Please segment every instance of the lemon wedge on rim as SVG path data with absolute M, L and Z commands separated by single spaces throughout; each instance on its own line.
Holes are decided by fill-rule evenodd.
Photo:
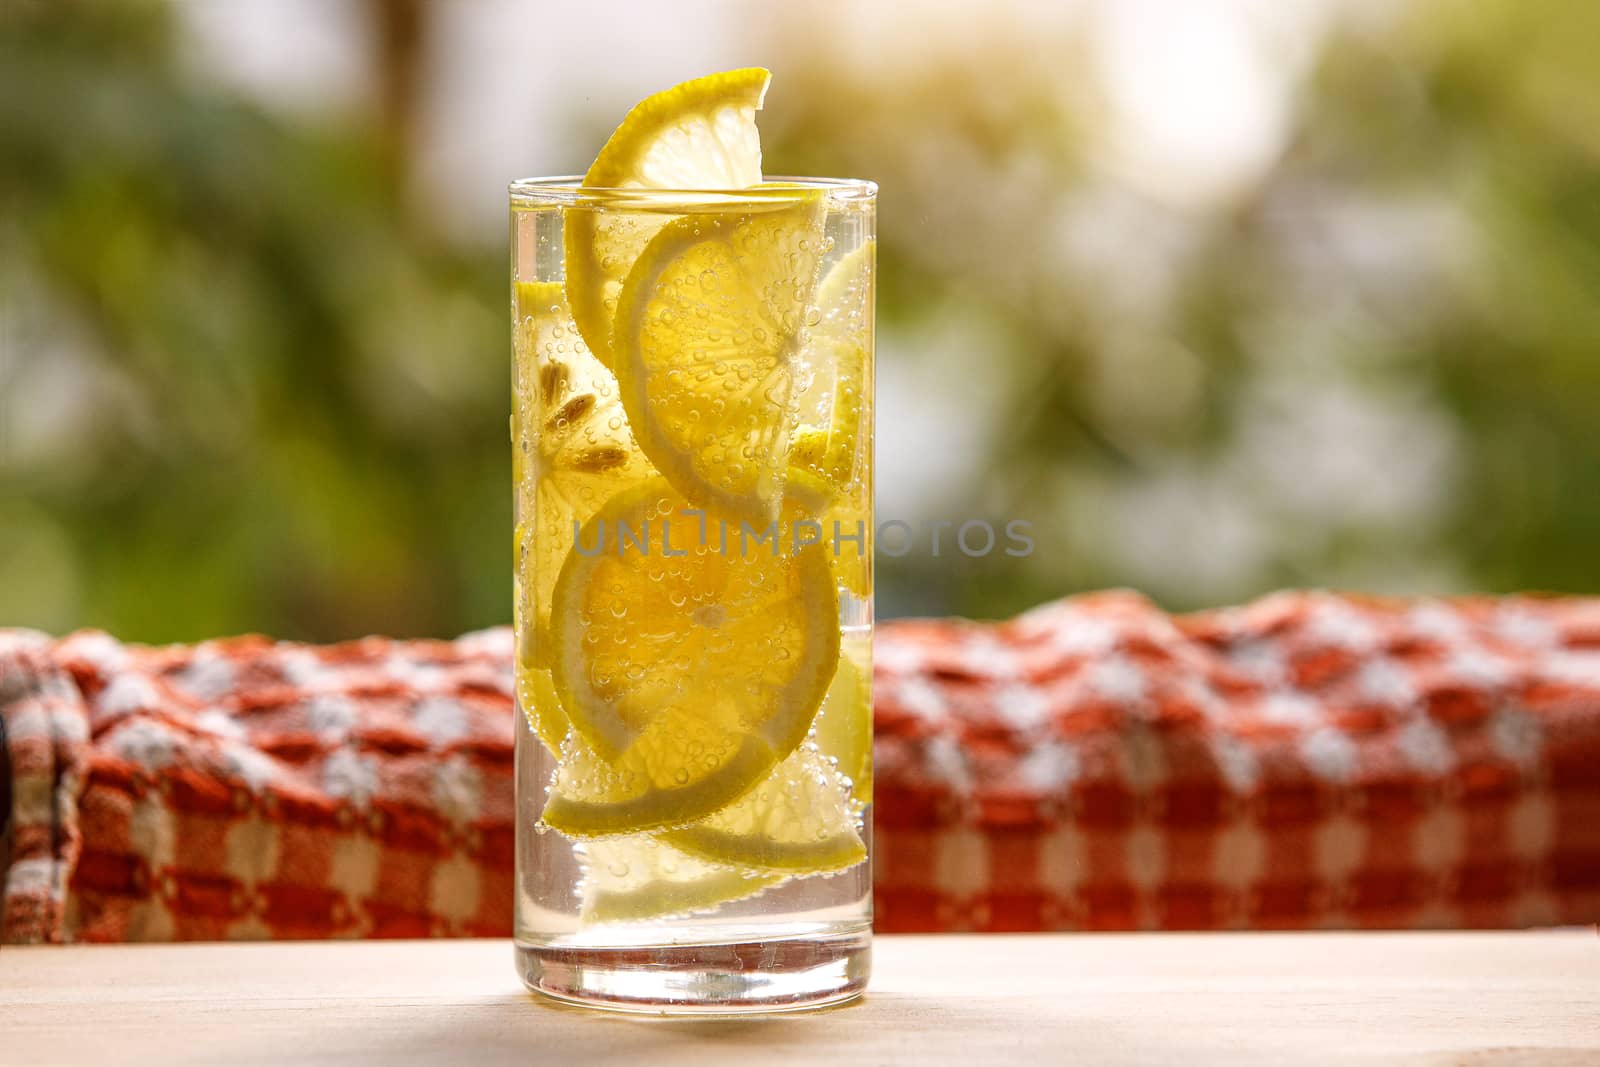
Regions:
M 696 78 L 646 98 L 632 109 L 611 136 L 582 181 L 585 187 L 611 189 L 738 190 L 761 182 L 761 147 L 754 117 L 762 105 L 771 75 L 765 68 L 746 68 Z M 573 315 L 589 346 L 602 362 L 610 364 L 610 337 L 617 300 L 624 281 L 640 252 L 672 215 L 644 209 L 627 210 L 611 205 L 579 205 L 567 210 L 563 237 L 566 275 L 573 298 Z

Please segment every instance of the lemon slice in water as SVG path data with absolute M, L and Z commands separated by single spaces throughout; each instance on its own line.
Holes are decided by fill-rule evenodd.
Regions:
M 659 477 L 620 493 L 586 524 L 555 585 L 551 615 L 553 685 L 577 735 L 558 767 L 544 817 L 546 824 L 574 836 L 599 836 L 678 826 L 703 818 L 738 798 L 764 778 L 804 740 L 836 670 L 840 645 L 836 595 L 825 544 L 796 545 L 779 530 L 773 542 L 756 541 L 709 520 Z
M 845 495 L 858 486 L 866 464 L 863 445 L 871 445 L 863 426 L 870 413 L 870 383 L 864 373 L 868 364 L 873 306 L 872 288 L 874 244 L 868 241 L 844 256 L 830 269 L 816 291 L 815 322 L 799 360 L 802 385 L 797 404 L 800 425 L 794 439 L 790 462 L 825 476 Z
M 852 801 L 849 783 L 814 745 L 804 745 L 778 765 L 767 779 L 736 802 L 692 826 L 664 834 L 662 839 L 679 850 L 707 860 L 793 874 L 817 874 L 849 868 L 865 859 L 867 850 L 858 830 L 858 808 Z
M 686 216 L 665 226 L 639 256 L 621 294 L 613 334 L 613 363 L 630 423 L 645 455 L 690 501 L 742 521 L 765 523 L 777 518 L 783 493 L 789 443 L 797 411 L 797 361 L 823 250 L 824 200 L 819 192 L 806 191 L 799 200 L 744 212 Z
M 587 841 L 577 847 L 584 874 L 581 886 L 584 920 L 591 922 L 618 922 L 650 920 L 708 910 L 729 902 L 751 897 L 786 880 L 782 874 L 754 871 L 690 856 L 663 842 L 642 835 Z
M 859 805 L 871 804 L 873 789 L 873 766 L 872 675 L 870 638 L 852 636 L 842 642 L 838 668 L 823 705 L 814 722 L 813 737 L 817 746 L 824 755 L 836 762 L 839 771 L 849 779 L 852 797 Z
M 575 326 L 561 285 L 545 282 L 516 283 L 515 412 L 513 423 L 513 459 L 520 514 L 515 544 L 519 646 L 518 661 L 535 667 L 547 665 L 547 619 L 541 609 L 549 604 L 556 577 L 573 543 L 575 525 L 585 522 L 619 490 L 653 473 L 629 431 L 614 378 L 588 349 Z

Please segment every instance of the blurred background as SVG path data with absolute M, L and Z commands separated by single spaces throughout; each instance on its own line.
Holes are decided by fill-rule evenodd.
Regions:
M 632 102 L 679 79 L 755 63 L 776 73 L 761 120 L 768 171 L 870 177 L 880 182 L 879 518 L 1031 520 L 1038 550 L 1026 559 L 918 550 L 880 563 L 880 613 L 1003 616 L 1065 592 L 1127 584 L 1181 610 L 1307 585 L 1394 592 L 1600 590 L 1600 5 L 1588 0 L 1059 0 L 1053 3 L 617 3 L 604 8 L 504 0 L 210 0 L 0 4 L 0 625 L 107 628 L 128 639 L 166 642 L 249 630 L 316 640 L 375 633 L 444 636 L 511 618 L 506 181 L 522 175 L 582 172 Z

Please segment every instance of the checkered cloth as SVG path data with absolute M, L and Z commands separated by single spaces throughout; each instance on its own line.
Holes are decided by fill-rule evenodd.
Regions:
M 877 644 L 876 904 L 879 930 L 1512 926 L 1600 920 L 1600 599 L 1521 598 L 1402 602 L 1284 593 L 1241 608 L 1171 617 L 1131 593 L 1106 593 L 1055 602 L 1007 623 L 905 622 L 882 626 Z M 513 865 L 510 634 L 497 629 L 447 643 L 370 640 L 321 648 L 248 638 L 160 649 L 123 645 L 98 632 L 63 638 L 0 630 L 0 709 L 11 762 L 11 843 L 0 942 L 508 934 Z
M 78 633 L 56 643 L 30 633 L 0 633 L 0 707 L 9 737 L 13 778 L 12 861 L 6 881 L 0 942 L 445 936 L 504 936 L 509 932 L 514 841 L 509 632 L 501 629 L 448 642 L 367 640 L 322 648 L 249 637 L 162 649 L 122 645 L 102 633 Z

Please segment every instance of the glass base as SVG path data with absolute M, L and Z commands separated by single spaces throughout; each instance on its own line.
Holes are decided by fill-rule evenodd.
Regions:
M 712 1015 L 800 1010 L 840 1003 L 858 997 L 865 989 L 870 971 L 870 929 L 855 932 L 754 941 L 642 946 L 597 946 L 576 944 L 517 942 L 516 953 L 518 972 L 530 990 L 567 1002 L 602 1009 L 666 1015 Z

